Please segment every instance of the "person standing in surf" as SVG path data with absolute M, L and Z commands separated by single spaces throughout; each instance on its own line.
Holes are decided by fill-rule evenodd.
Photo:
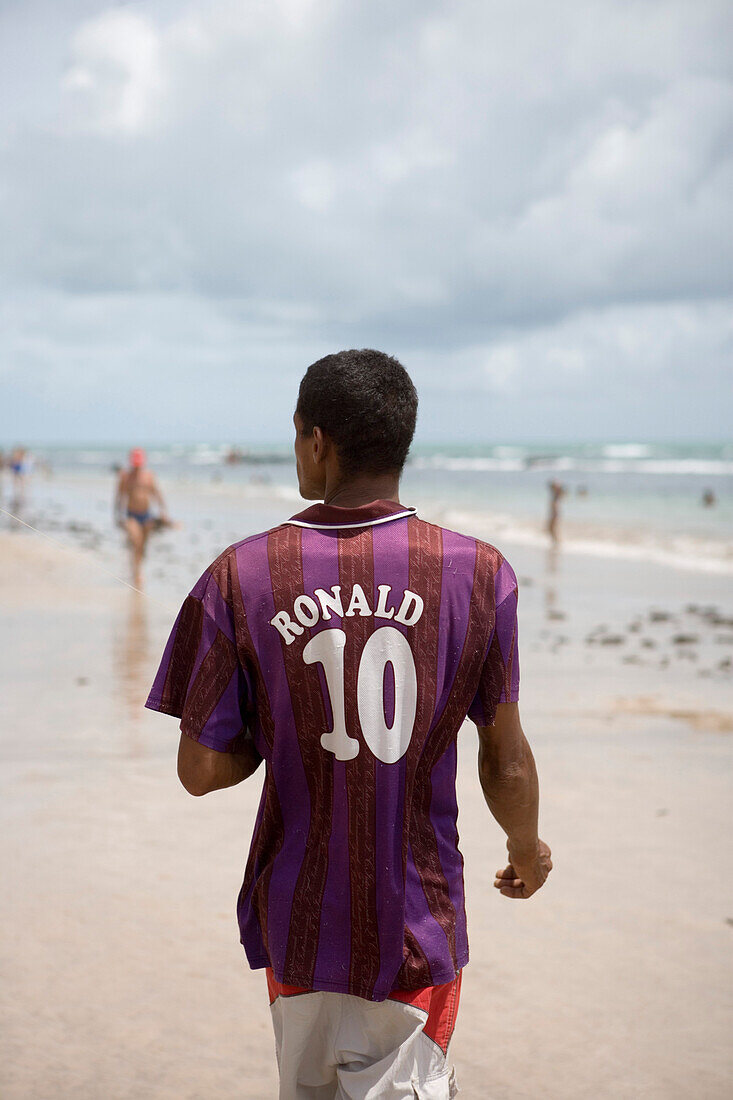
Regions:
M 566 494 L 566 489 L 561 483 L 553 479 L 548 482 L 549 498 L 549 508 L 546 526 L 546 529 L 552 543 L 555 544 L 559 541 L 559 531 L 558 527 L 560 515 L 559 512 L 559 502 Z

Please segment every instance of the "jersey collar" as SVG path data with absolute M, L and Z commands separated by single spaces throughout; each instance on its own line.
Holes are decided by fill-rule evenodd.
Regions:
M 405 507 L 393 501 L 378 500 L 356 508 L 347 508 L 319 503 L 312 506 L 297 514 L 288 521 L 289 524 L 305 528 L 329 530 L 351 529 L 372 526 L 415 515 L 417 509 Z

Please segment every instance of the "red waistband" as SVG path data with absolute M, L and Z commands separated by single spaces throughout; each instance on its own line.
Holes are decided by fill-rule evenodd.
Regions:
M 411 1005 L 426 1013 L 426 1020 L 423 1030 L 445 1053 L 453 1032 L 459 1003 L 462 975 L 461 971 L 451 982 L 415 990 L 392 990 L 387 999 Z M 271 968 L 267 967 L 266 974 L 270 1005 L 279 997 L 289 997 L 309 994 L 317 991 L 309 988 L 291 985 L 277 981 Z

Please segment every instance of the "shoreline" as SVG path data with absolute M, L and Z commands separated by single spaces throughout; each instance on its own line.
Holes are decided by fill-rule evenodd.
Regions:
M 559 551 L 572 556 L 657 564 L 692 574 L 701 573 L 733 579 L 733 521 L 696 511 L 694 523 L 689 529 L 651 523 L 648 518 L 642 528 L 632 514 L 622 520 L 612 508 L 604 522 L 591 515 L 561 514 Z M 201 522 L 213 530 L 228 528 L 230 515 L 267 512 L 273 524 L 301 509 L 303 504 L 295 485 L 272 481 L 255 472 L 250 481 L 231 480 L 230 471 L 211 471 L 215 480 L 178 474 L 166 476 L 164 487 L 167 496 L 190 529 Z M 75 471 L 35 477 L 21 516 L 43 531 L 70 529 L 75 539 L 74 528 L 84 527 L 89 541 L 104 542 L 109 536 L 108 517 L 111 511 L 112 476 L 94 472 Z M 553 547 L 544 529 L 544 502 L 538 502 L 537 519 L 527 516 L 522 507 L 511 513 L 505 510 L 501 496 L 481 504 L 461 499 L 440 498 L 427 486 L 411 483 L 407 477 L 402 496 L 417 503 L 420 514 L 451 529 L 470 532 L 490 542 L 512 544 L 549 552 Z M 2 515 L 3 526 L 15 522 Z M 0 506 L 12 511 L 7 498 Z M 714 522 L 708 530 L 703 524 Z

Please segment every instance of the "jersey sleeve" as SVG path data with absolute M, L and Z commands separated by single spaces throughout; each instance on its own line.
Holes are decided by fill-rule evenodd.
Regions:
M 518 588 L 516 576 L 508 562 L 504 559 L 494 578 L 495 598 L 495 625 L 481 671 L 477 692 L 468 711 L 468 717 L 479 726 L 488 726 L 493 724 L 498 703 L 519 701 L 519 665 L 517 609 L 518 605 Z
M 239 752 L 247 735 L 248 681 L 237 655 L 232 610 L 220 593 L 216 580 L 205 573 L 184 602 L 173 627 L 149 696 L 145 704 L 147 708 L 177 717 L 183 734 L 212 749 L 223 752 Z

